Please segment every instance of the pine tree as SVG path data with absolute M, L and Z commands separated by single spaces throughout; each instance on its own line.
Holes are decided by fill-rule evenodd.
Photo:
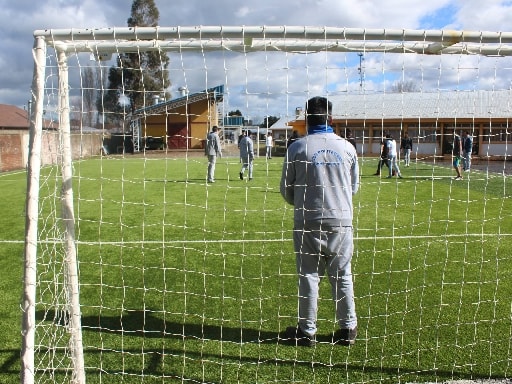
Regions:
M 170 85 L 168 74 L 169 57 L 165 52 L 157 51 L 150 52 L 122 53 L 118 55 L 116 65 L 110 68 L 108 78 L 108 88 L 104 94 L 99 96 L 97 103 L 97 108 L 104 116 L 106 121 L 115 122 L 122 120 L 124 112 L 133 111 L 152 104 L 153 96 L 159 96 L 163 94 L 168 98 L 167 90 Z M 159 17 L 159 12 L 153 0 L 134 0 L 131 9 L 131 15 L 127 21 L 128 27 L 154 27 L 158 25 Z M 128 100 L 128 105 L 122 105 L 122 99 Z

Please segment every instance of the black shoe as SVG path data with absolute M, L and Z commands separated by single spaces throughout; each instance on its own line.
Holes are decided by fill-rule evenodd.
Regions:
M 336 331 L 333 335 L 333 343 L 335 344 L 346 345 L 346 346 L 355 344 L 355 340 L 357 336 L 357 327 L 356 327 L 352 329 L 340 329 Z
M 380 176 L 380 173 L 375 173 L 374 176 Z
M 288 340 L 289 342 L 293 342 L 293 344 L 299 346 L 314 347 L 316 344 L 316 336 L 309 336 L 303 333 L 303 331 L 297 326 L 293 326 L 287 328 L 284 334 L 283 338 Z
M 243 180 L 244 179 L 243 174 L 241 171 L 239 175 L 240 176 L 240 180 Z

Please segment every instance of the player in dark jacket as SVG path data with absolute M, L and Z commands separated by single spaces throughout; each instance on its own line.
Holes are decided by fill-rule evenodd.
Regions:
M 380 144 L 380 153 L 381 155 L 379 161 L 377 170 L 375 174 L 373 175 L 378 176 L 381 174 L 381 170 L 384 164 L 385 165 L 389 168 L 388 161 L 388 151 L 387 140 L 389 139 L 389 135 L 390 134 L 386 133 Z

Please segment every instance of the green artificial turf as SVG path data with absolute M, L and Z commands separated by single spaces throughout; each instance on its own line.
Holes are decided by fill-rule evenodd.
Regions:
M 361 159 L 361 187 L 354 199 L 355 250 L 353 264 L 359 331 L 357 343 L 350 348 L 330 344 L 329 336 L 336 328 L 328 280 L 322 280 L 318 343 L 315 348 L 296 347 L 278 341 L 279 332 L 296 323 L 297 291 L 292 240 L 292 207 L 286 204 L 278 191 L 283 158 L 255 159 L 254 180 L 240 180 L 238 158 L 223 158 L 217 162 L 216 183 L 205 184 L 206 159 L 199 157 L 176 158 L 141 158 L 129 155 L 80 161 L 74 164 L 74 203 L 85 365 L 88 383 L 277 383 L 392 383 L 511 377 L 511 316 L 512 180 L 501 175 L 474 171 L 462 181 L 454 181 L 451 168 L 421 161 L 401 170 L 405 179 L 389 179 L 373 176 L 376 159 Z M 36 363 L 40 382 L 67 382 L 69 357 L 49 345 L 67 347 L 69 335 L 61 316 L 63 304 L 62 248 L 53 241 L 63 237 L 60 212 L 58 169 L 53 167 L 42 169 L 39 230 L 43 241 L 38 250 L 37 344 Z M 20 298 L 22 293 L 25 186 L 27 176 L 23 172 L 0 175 L 2 192 L 0 224 L 1 268 L 0 360 L 3 383 L 19 383 L 21 332 Z

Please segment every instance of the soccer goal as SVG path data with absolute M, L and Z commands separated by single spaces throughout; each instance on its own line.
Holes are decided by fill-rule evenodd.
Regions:
M 300 383 L 440 382 L 449 380 L 510 378 L 512 374 L 511 274 L 512 222 L 512 111 L 511 104 L 512 32 L 374 29 L 282 26 L 201 26 L 180 27 L 35 30 L 34 58 L 27 179 L 21 369 L 22 383 Z M 325 96 L 333 103 L 333 129 L 338 135 L 354 137 L 360 162 L 361 187 L 354 199 L 355 250 L 352 262 L 359 332 L 355 346 L 337 346 L 329 336 L 337 328 L 328 281 L 322 281 L 318 318 L 319 338 L 315 348 L 296 347 L 282 341 L 281 332 L 297 321 L 297 281 L 292 243 L 293 209 L 280 197 L 279 186 L 284 155 L 291 139 L 306 134 L 303 107 L 308 97 Z M 217 159 L 215 184 L 207 180 L 204 140 L 214 126 L 220 127 L 223 156 Z M 256 153 L 253 179 L 241 178 L 237 139 L 244 130 L 253 137 Z M 397 142 L 402 180 L 380 163 L 382 142 L 388 137 Z M 472 146 L 462 154 L 458 178 L 454 165 L 456 140 Z M 149 70 L 146 52 L 170 58 Z M 162 77 L 145 90 L 146 80 L 157 72 Z M 124 54 L 135 55 L 129 66 L 117 59 Z M 273 136 L 271 156 L 266 155 L 266 137 Z M 108 88 L 117 75 L 121 88 Z M 410 137 L 411 149 L 403 146 Z

